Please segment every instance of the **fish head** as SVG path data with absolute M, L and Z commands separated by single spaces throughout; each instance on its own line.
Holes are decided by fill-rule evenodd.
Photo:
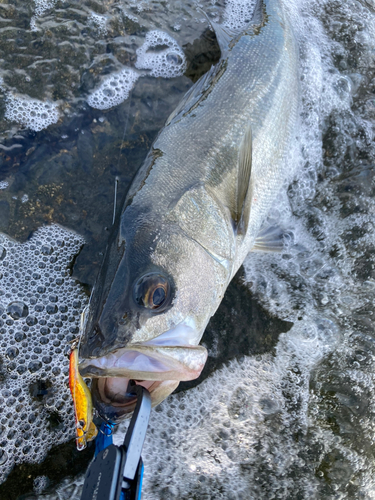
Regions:
M 137 228 L 132 234 L 123 219 L 120 232 L 111 241 L 86 314 L 80 348 L 80 374 L 94 378 L 91 388 L 94 404 L 101 415 L 115 421 L 134 410 L 135 396 L 126 394 L 129 378 L 134 380 L 150 390 L 153 405 L 158 404 L 177 387 L 179 381 L 196 379 L 200 374 L 207 359 L 207 349 L 198 345 L 209 319 L 219 305 L 228 281 L 227 270 L 198 243 L 187 235 L 176 225 L 170 223 L 166 225 L 148 224 L 138 220 L 136 224 Z

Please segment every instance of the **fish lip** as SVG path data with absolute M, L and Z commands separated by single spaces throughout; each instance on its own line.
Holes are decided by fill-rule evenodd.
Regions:
M 94 407 L 103 418 L 115 422 L 127 417 L 135 409 L 136 399 L 129 398 L 126 394 L 128 379 L 132 379 L 149 390 L 153 406 L 158 404 L 177 387 L 180 381 L 194 380 L 200 375 L 208 356 L 207 350 L 202 346 L 196 345 L 200 338 L 199 333 L 186 321 L 178 324 L 173 328 L 154 338 L 142 343 L 132 343 L 96 358 L 82 358 L 78 368 L 81 375 L 93 378 L 92 386 Z
M 109 395 L 106 391 L 106 386 L 112 382 L 112 381 L 121 380 L 123 387 L 127 386 L 129 379 L 125 378 L 111 378 L 107 377 L 97 379 L 98 385 L 98 392 L 103 403 L 108 404 L 116 408 L 132 408 L 136 403 L 137 399 L 137 395 L 128 396 L 124 391 L 120 391 L 116 394 Z M 141 385 L 144 387 L 152 394 L 155 389 L 163 382 L 161 381 L 140 381 L 133 381 L 137 385 Z
M 135 408 L 137 400 L 136 397 L 131 398 L 126 395 L 129 380 L 126 378 L 108 378 L 95 378 L 92 383 L 93 401 L 98 414 L 106 421 L 117 423 L 130 416 Z M 178 386 L 179 381 L 141 381 L 137 380 L 135 384 L 141 385 L 149 391 L 151 398 L 153 407 L 158 404 Z
M 159 381 L 164 380 L 187 381 L 196 379 L 200 374 L 207 359 L 207 350 L 202 346 L 197 345 L 201 336 L 191 319 L 187 318 L 158 336 L 144 342 L 134 342 L 98 357 L 82 359 L 79 365 L 80 375 L 94 378 L 107 377 L 115 378 L 122 377 L 139 380 L 152 380 Z
M 159 346 L 148 342 L 147 344 L 132 344 L 103 356 L 93 359 L 83 359 L 79 365 L 80 375 L 94 378 L 107 377 L 125 377 L 130 379 L 154 381 L 162 381 L 167 380 L 184 381 L 193 380 L 199 377 L 207 359 L 207 350 L 202 346 L 193 346 L 189 345 L 181 346 Z

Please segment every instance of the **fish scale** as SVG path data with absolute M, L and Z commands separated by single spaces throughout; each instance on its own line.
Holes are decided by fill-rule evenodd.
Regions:
M 228 148 L 232 149 L 231 160 L 220 174 L 221 185 L 216 188 L 220 196 L 227 191 L 227 179 L 236 168 L 239 145 L 245 129 L 250 121 L 253 135 L 253 156 L 252 171 L 257 187 L 255 194 L 257 202 L 252 211 L 249 237 L 242 245 L 244 250 L 239 252 L 238 265 L 234 267 L 234 272 L 250 248 L 279 187 L 279 182 L 286 178 L 285 166 L 282 162 L 296 119 L 298 97 L 297 60 L 295 43 L 287 22 L 277 2 L 269 1 L 264 3 L 267 13 L 267 20 L 259 35 L 244 34 L 223 59 L 227 64 L 226 70 L 205 98 L 189 113 L 189 104 L 180 112 L 182 116 L 163 129 L 152 147 L 163 154 L 156 160 L 144 184 L 133 199 L 132 206 L 144 210 L 152 204 L 151 211 L 158 220 L 168 215 L 170 205 L 189 186 L 211 179 L 217 182 L 215 158 Z M 126 215 L 123 223 L 129 223 Z M 159 195 L 156 199 L 155 192 Z
M 285 160 L 296 123 L 299 98 L 297 69 L 298 61 L 297 50 L 290 25 L 279 3 L 275 0 L 259 1 L 255 9 L 256 22 L 241 33 L 234 33 L 212 22 L 221 50 L 221 60 L 190 89 L 157 137 L 143 165 L 135 177 L 112 233 L 105 258 L 91 298 L 80 349 L 82 374 L 93 377 L 93 398 L 95 406 L 102 415 L 115 420 L 132 411 L 134 404 L 124 399 L 122 406 L 117 400 L 118 389 L 130 378 L 145 382 L 158 381 L 150 390 L 153 405 L 157 404 L 175 388 L 179 380 L 192 380 L 200 375 L 208 352 L 198 344 L 209 320 L 219 306 L 227 286 L 253 245 L 271 206 L 291 169 Z M 155 289 L 160 300 L 156 306 L 148 303 Z

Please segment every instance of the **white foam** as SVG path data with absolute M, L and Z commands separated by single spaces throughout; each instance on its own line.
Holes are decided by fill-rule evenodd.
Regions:
M 7 181 L 0 181 L 0 189 L 3 190 L 9 187 L 9 182 Z
M 224 18 L 223 24 L 227 27 L 236 31 L 240 31 L 244 29 L 250 22 L 252 17 L 254 6 L 256 2 L 255 0 L 227 0 L 225 6 L 224 14 L 223 18 Z
M 96 90 L 92 92 L 87 99 L 88 104 L 92 107 L 97 109 L 104 110 L 120 104 L 128 98 L 130 91 L 131 91 L 140 75 L 138 72 L 130 68 L 124 68 L 123 70 L 117 73 L 109 75 Z
M 183 51 L 175 40 L 168 34 L 159 30 L 155 30 L 147 33 L 144 44 L 136 51 L 137 55 L 136 68 L 141 69 L 150 70 L 150 76 L 158 77 L 171 78 L 181 76 L 184 72 L 186 68 L 186 58 Z M 156 51 L 159 46 L 164 47 L 162 50 Z
M 50 101 L 45 101 L 45 102 L 27 97 L 19 96 L 14 96 L 8 93 L 6 97 L 6 108 L 4 116 L 7 120 L 16 122 L 19 124 L 36 131 L 40 131 L 57 122 L 59 118 L 58 104 Z
M 43 15 L 49 10 L 53 8 L 57 2 L 57 0 L 34 0 L 35 6 L 35 13 L 36 17 L 39 17 Z
M 22 244 L 14 242 L 5 235 L 0 233 L 0 355 L 2 362 L 2 379 L 0 385 L 0 432 L 1 440 L 0 463 L 0 482 L 4 479 L 15 463 L 30 462 L 40 462 L 51 447 L 66 441 L 74 435 L 74 420 L 73 409 L 67 385 L 68 377 L 68 359 L 64 354 L 65 349 L 77 334 L 81 309 L 87 302 L 87 297 L 69 274 L 68 265 L 83 243 L 82 237 L 58 226 L 54 225 L 44 227 L 35 232 L 31 239 Z M 49 421 L 51 417 L 57 418 L 61 424 L 51 432 Z M 35 483 L 36 491 L 47 483 L 43 477 Z
M 88 18 L 88 22 L 89 22 L 93 23 L 96 27 L 98 32 L 98 34 L 103 36 L 107 35 L 108 30 L 107 29 L 107 19 L 105 16 L 92 12 Z
M 37 25 L 37 19 L 42 16 L 56 5 L 57 1 L 58 0 L 34 0 L 35 6 L 34 15 L 31 17 L 30 22 L 30 30 L 33 31 L 38 31 L 39 29 Z

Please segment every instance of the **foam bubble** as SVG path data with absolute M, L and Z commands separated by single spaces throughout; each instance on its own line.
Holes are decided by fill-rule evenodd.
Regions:
M 9 182 L 7 181 L 0 181 L 0 190 L 3 190 L 9 187 Z
M 69 275 L 68 266 L 84 242 L 80 236 L 56 225 L 40 228 L 27 242 L 20 244 L 0 233 L 0 349 L 1 364 L 0 401 L 0 438 L 2 452 L 0 456 L 0 482 L 4 479 L 15 463 L 40 462 L 51 447 L 63 442 L 74 435 L 74 416 L 67 386 L 68 374 L 68 359 L 63 352 L 78 332 L 80 312 L 76 307 L 77 302 L 82 308 L 88 301 L 82 290 Z M 43 477 L 37 479 L 35 485 L 37 493 L 47 483 Z M 51 432 L 49 422 L 51 418 L 58 418 L 60 425 Z
M 53 8 L 57 2 L 57 0 L 34 0 L 35 6 L 35 15 L 38 17 L 42 16 L 45 12 Z
M 31 18 L 30 21 L 30 30 L 33 31 L 38 31 L 38 27 L 36 23 L 37 19 L 42 16 L 47 12 L 54 7 L 57 2 L 57 0 L 34 0 L 35 5 L 35 9 L 34 14 Z
M 17 97 L 7 94 L 6 99 L 5 119 L 16 122 L 35 131 L 40 131 L 57 122 L 59 118 L 58 104 L 48 101 L 45 102 L 27 97 Z
M 49 481 L 48 477 L 44 476 L 38 476 L 33 480 L 34 492 L 35 494 L 39 494 L 43 492 L 47 487 L 49 485 Z
M 251 20 L 254 8 L 256 2 L 252 0 L 227 0 L 225 5 L 224 16 L 224 20 L 223 24 L 227 27 L 236 31 L 240 31 L 247 27 Z
M 95 90 L 87 99 L 88 104 L 92 107 L 98 109 L 108 109 L 121 103 L 128 98 L 129 94 L 138 78 L 139 78 L 139 73 L 130 68 L 125 68 L 121 71 L 111 75 L 104 80 L 100 87 Z
M 182 75 L 186 68 L 186 58 L 183 51 L 172 37 L 168 34 L 159 30 L 155 30 L 147 33 L 144 44 L 136 51 L 137 55 L 136 68 L 150 70 L 150 75 L 156 77 L 172 78 Z M 162 50 L 155 50 L 159 47 Z
M 93 12 L 92 12 L 88 18 L 88 22 L 90 22 L 94 24 L 97 28 L 99 36 L 100 35 L 104 35 L 104 37 L 107 33 L 107 28 L 106 23 L 107 25 L 107 19 L 106 17 Z

